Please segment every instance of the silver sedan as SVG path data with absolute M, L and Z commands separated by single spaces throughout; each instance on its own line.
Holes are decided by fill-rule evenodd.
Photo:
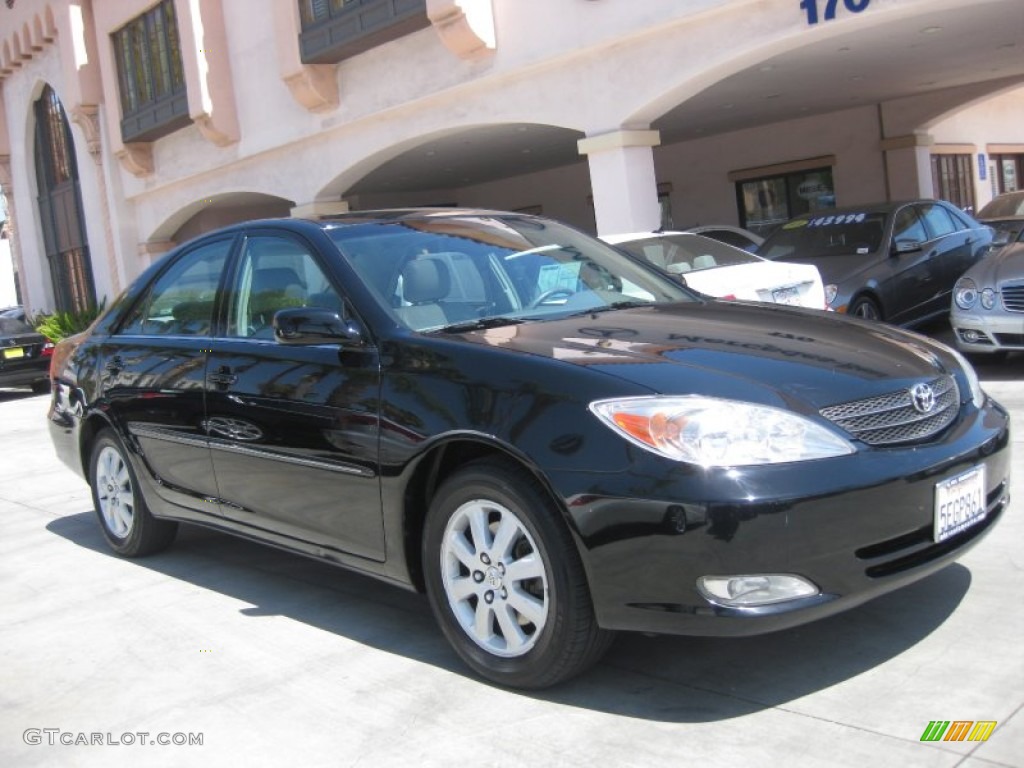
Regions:
M 957 345 L 961 351 L 974 354 L 1003 355 L 1010 351 L 1024 351 L 1024 241 L 995 250 L 970 268 L 957 282 L 954 289 L 950 318 Z

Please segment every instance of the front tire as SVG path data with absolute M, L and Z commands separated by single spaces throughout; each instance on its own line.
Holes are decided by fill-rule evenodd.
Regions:
M 851 306 L 849 310 L 849 314 L 866 320 L 877 321 L 883 320 L 883 315 L 881 310 L 876 301 L 869 297 L 862 296 L 856 299 Z
M 430 505 L 422 544 L 426 586 L 431 608 L 446 637 L 463 660 L 480 675 L 500 685 L 519 688 L 543 688 L 577 675 L 597 661 L 609 646 L 613 635 L 597 626 L 581 560 L 557 508 L 525 470 L 496 461 L 484 460 L 469 464 L 442 484 Z
M 138 557 L 161 551 L 171 544 L 177 532 L 177 523 L 153 518 L 141 494 L 135 474 L 122 443 L 110 429 L 101 432 L 94 443 L 90 463 L 90 482 L 95 509 L 105 538 L 114 551 L 126 557 Z

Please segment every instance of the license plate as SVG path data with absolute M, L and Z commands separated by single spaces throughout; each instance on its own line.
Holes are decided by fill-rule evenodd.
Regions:
M 26 357 L 24 348 L 18 347 L 14 347 L 12 348 L 7 348 L 3 350 L 3 357 L 6 359 L 13 359 Z
M 945 480 L 936 485 L 933 534 L 934 542 L 940 542 L 965 530 L 983 520 L 986 515 L 986 500 L 985 465 L 980 465 L 956 477 Z
M 775 303 L 791 305 L 796 305 L 800 303 L 800 290 L 799 286 L 791 286 L 772 290 L 772 298 Z

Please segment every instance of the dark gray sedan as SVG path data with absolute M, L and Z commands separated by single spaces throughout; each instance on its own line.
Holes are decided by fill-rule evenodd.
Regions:
M 814 264 L 822 274 L 828 306 L 835 311 L 906 326 L 917 325 L 948 314 L 953 286 L 961 275 L 988 252 L 993 239 L 992 230 L 949 203 L 933 199 L 868 205 L 808 213 L 792 219 L 769 236 L 756 253 L 767 259 Z

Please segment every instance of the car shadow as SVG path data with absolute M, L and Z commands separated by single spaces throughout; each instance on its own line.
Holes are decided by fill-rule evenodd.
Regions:
M 722 639 L 622 634 L 602 662 L 579 678 L 547 691 L 509 693 L 630 718 L 677 723 L 699 723 L 730 719 L 784 704 L 862 674 L 910 649 L 943 624 L 965 596 L 971 583 L 970 570 L 956 563 L 926 579 L 847 612 L 801 627 L 756 637 Z M 251 604 L 240 611 L 246 616 L 283 616 L 387 652 L 400 655 L 468 677 L 473 676 L 447 644 L 434 622 L 425 598 L 368 577 L 205 528 L 182 525 L 176 542 L 168 552 L 132 561 L 135 565 Z M 55 519 L 46 526 L 52 533 L 105 556 L 116 557 L 106 545 L 92 511 Z

